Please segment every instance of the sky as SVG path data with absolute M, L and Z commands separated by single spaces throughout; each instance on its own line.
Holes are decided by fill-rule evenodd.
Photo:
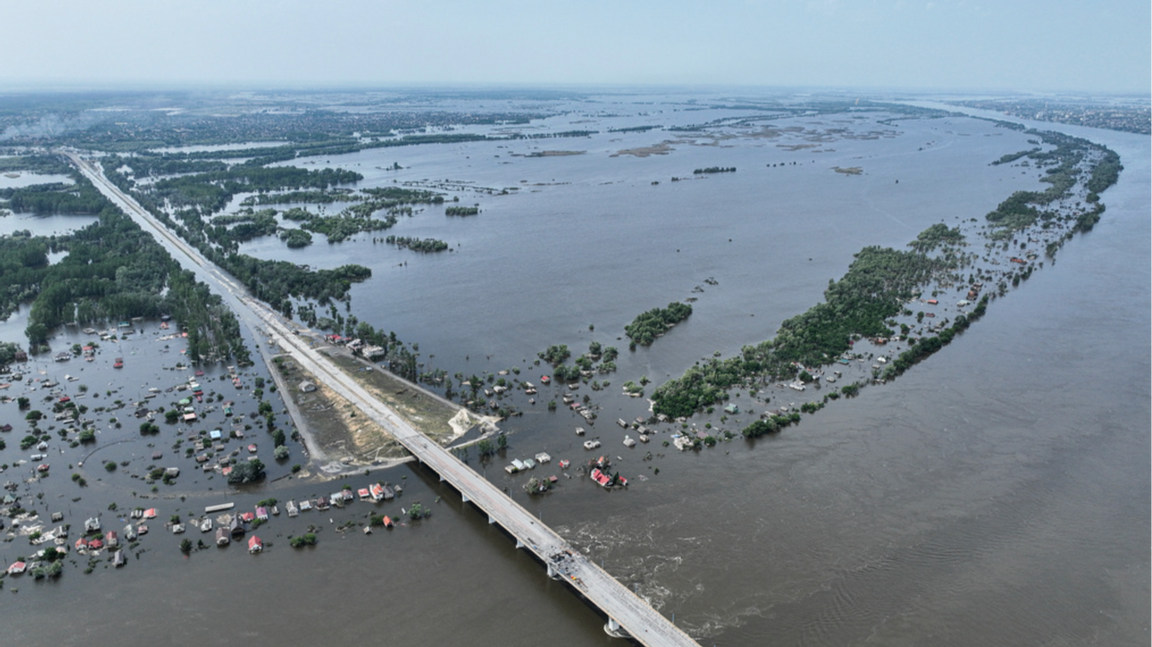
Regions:
M 1152 93 L 1152 3 L 1147 0 L 982 0 L 978 2 L 943 0 L 661 0 L 323 0 L 0 0 L 0 12 L 6 24 L 0 68 L 0 91 L 45 87 L 114 87 L 207 85 L 269 87 L 503 84 L 594 85 L 724 85 L 1027 92 Z

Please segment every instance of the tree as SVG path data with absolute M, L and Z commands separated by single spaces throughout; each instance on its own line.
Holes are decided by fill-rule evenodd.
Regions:
M 290 546 L 294 548 L 298 548 L 306 546 L 314 546 L 317 542 L 317 536 L 313 533 L 306 533 L 303 535 L 293 537 L 289 540 Z
M 265 478 L 265 465 L 258 459 L 240 462 L 233 466 L 233 470 L 228 477 L 228 483 L 232 485 L 237 485 L 260 481 Z
M 482 439 L 477 444 L 478 454 L 481 459 L 488 457 L 495 453 L 495 447 L 491 440 L 487 439 Z

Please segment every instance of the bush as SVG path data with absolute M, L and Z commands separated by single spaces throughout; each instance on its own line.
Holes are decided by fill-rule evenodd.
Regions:
M 317 538 L 315 534 L 311 533 L 307 533 L 303 535 L 290 538 L 289 542 L 291 547 L 298 548 L 305 546 L 312 546 L 316 544 Z
M 104 466 L 107 471 L 112 472 L 116 470 L 117 466 L 116 461 L 108 461 Z

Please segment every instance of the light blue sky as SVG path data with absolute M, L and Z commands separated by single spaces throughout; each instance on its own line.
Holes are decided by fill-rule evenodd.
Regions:
M 5 1 L 4 53 L 0 58 L 0 90 L 32 86 L 161 84 L 358 85 L 489 83 L 610 84 L 719 84 L 927 89 L 1116 92 L 1152 92 L 1152 4 L 1147 0 L 982 0 L 975 2 L 948 0 L 715 0 L 700 2 L 633 0 L 403 0 L 39 0 L 32 2 Z

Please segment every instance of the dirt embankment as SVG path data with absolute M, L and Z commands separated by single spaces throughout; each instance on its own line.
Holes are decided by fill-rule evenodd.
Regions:
M 395 463 L 408 459 L 408 452 L 381 427 L 288 356 L 278 356 L 273 361 L 275 377 L 291 413 L 313 456 L 313 466 L 327 473 L 335 473 L 354 467 Z M 477 416 L 431 392 L 412 384 L 355 357 L 338 347 L 320 349 L 375 397 L 391 408 L 425 436 L 443 445 L 448 445 L 476 425 L 493 426 L 495 420 Z

